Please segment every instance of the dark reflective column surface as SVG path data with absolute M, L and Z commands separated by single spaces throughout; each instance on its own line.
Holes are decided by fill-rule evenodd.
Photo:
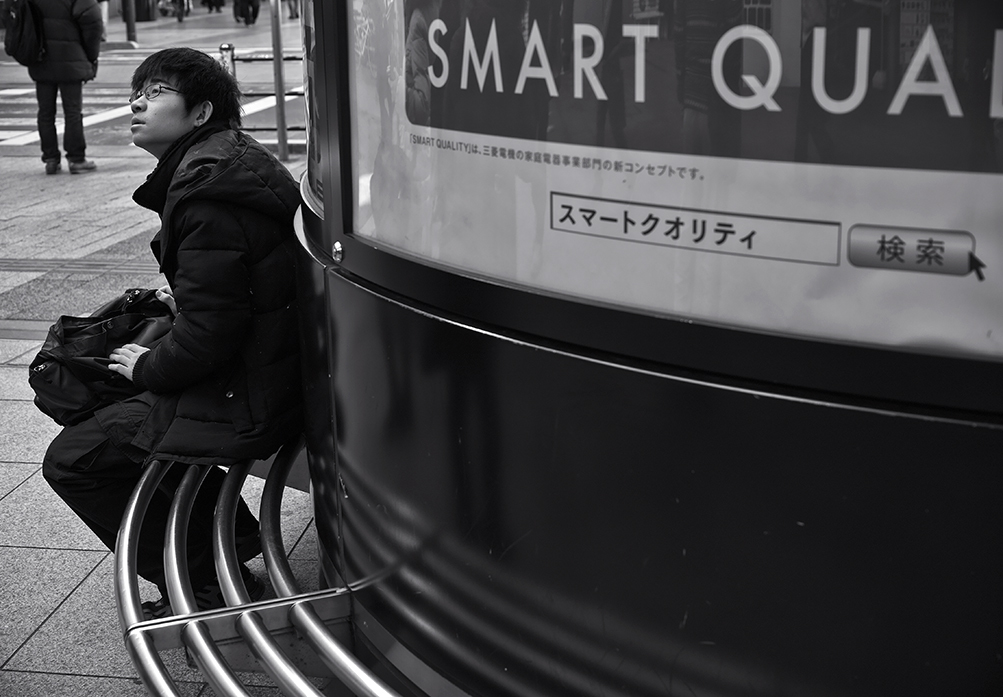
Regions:
M 318 528 L 330 554 L 343 540 L 339 571 L 356 589 L 356 599 L 405 646 L 472 695 L 650 694 L 989 695 L 1000 688 L 1003 513 L 1003 473 L 988 453 L 999 452 L 1003 433 L 989 428 L 740 392 L 602 364 L 521 344 L 415 312 L 331 273 L 327 301 L 334 328 L 332 388 L 338 408 L 339 484 L 318 491 Z M 331 473 L 329 445 L 321 471 Z

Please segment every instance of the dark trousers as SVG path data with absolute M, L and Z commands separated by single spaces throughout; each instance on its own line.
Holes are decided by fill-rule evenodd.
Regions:
M 254 24 L 258 17 L 260 9 L 260 0 L 235 0 L 235 15 L 238 20 L 243 20 L 247 25 Z
M 110 550 L 114 550 L 119 527 L 129 498 L 142 473 L 146 452 L 127 446 L 119 447 L 108 438 L 95 419 L 91 418 L 79 424 L 65 428 L 50 444 L 43 461 L 43 476 L 53 489 Z M 196 592 L 216 577 L 212 549 L 212 522 L 215 505 L 225 474 L 220 468 L 212 467 L 194 502 L 188 532 L 188 560 L 190 581 Z M 140 536 L 137 560 L 138 574 L 156 584 L 165 593 L 163 554 L 167 517 L 172 498 L 185 472 L 186 465 L 174 464 L 168 470 L 146 513 Z M 257 522 L 242 499 L 237 509 L 236 530 L 238 537 L 252 533 L 257 529 Z
M 84 162 L 86 146 L 82 120 L 82 81 L 60 83 L 36 82 L 36 96 L 38 105 L 37 124 L 41 145 L 43 161 L 60 161 L 60 153 L 55 121 L 57 92 L 61 97 L 65 128 L 63 138 L 63 145 L 69 162 Z

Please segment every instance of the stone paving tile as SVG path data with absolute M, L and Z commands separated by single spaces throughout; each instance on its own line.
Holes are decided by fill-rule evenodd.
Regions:
M 149 230 L 121 240 L 85 257 L 87 259 L 127 259 L 131 261 L 141 261 L 155 263 L 155 258 L 150 247 L 150 242 L 158 228 L 154 227 Z
M 290 560 L 309 561 L 318 562 L 319 558 L 318 542 L 316 529 L 311 520 L 311 524 L 307 529 L 288 555 Z
M 34 474 L 39 471 L 39 465 L 35 464 L 21 463 L 0 463 L 0 506 L 4 497 L 5 497 L 22 484 L 30 477 Z
M 27 368 L 37 354 L 42 345 L 41 341 L 33 341 L 23 353 L 14 356 L 5 362 L 7 365 L 17 367 L 23 371 Z
M 0 675 L 0 695 L 15 697 L 79 697 L 83 695 L 94 695 L 100 697 L 148 697 L 149 693 L 138 678 L 115 678 L 57 674 L 45 672 L 15 671 L 1 670 Z M 200 682 L 176 683 L 181 697 L 200 697 L 205 685 Z
M 0 501 L 0 528 L 3 532 L 3 544 L 10 546 L 108 551 L 105 546 L 47 484 L 40 469 Z
M 0 400 L 12 400 L 29 401 L 33 399 L 34 394 L 27 382 L 28 372 L 23 365 L 6 364 L 8 365 L 0 365 Z M 33 342 L 31 346 L 36 346 L 38 342 Z M 2 453 L 0 453 L 0 459 L 2 459 Z
M 39 462 L 52 439 L 57 435 L 61 427 L 37 409 L 30 401 L 2 401 L 0 412 L 0 461 L 13 462 Z
M 32 340 L 10 339 L 0 339 L 0 364 L 9 363 L 17 359 L 32 348 L 40 346 L 40 342 Z M 0 396 L 6 396 L 6 393 L 0 393 Z
M 308 493 L 286 487 L 283 495 L 282 508 L 282 514 L 280 519 L 283 541 L 287 554 L 295 547 L 308 529 L 312 528 L 313 512 L 311 500 Z M 259 517 L 261 495 L 265 480 L 254 476 L 249 476 L 246 481 L 242 490 L 242 495 L 254 516 Z
M 79 258 L 111 243 L 113 236 L 123 240 L 141 230 L 159 227 L 159 220 L 155 213 L 142 208 L 124 198 L 125 191 L 130 194 L 144 179 L 155 163 L 151 157 L 148 162 L 139 161 L 134 157 L 103 158 L 99 177 L 45 176 L 38 161 L 27 157 L 5 158 L 4 194 L 5 206 L 4 218 L 7 222 L 0 236 L 4 258 Z M 107 225 L 110 218 L 115 223 L 103 233 L 94 233 Z M 120 192 L 124 195 L 109 197 L 107 192 Z M 91 204 L 82 207 L 82 199 Z
M 93 570 L 109 552 L 54 549 L 21 548 L 4 546 L 0 548 L 0 566 L 3 570 L 4 589 L 0 596 L 0 616 L 3 622 L 0 634 L 0 666 L 7 667 L 8 660 L 28 638 L 32 636 L 36 629 Z M 0 690 L 0 694 L 13 696 L 20 693 Z
M 101 563 L 45 621 L 4 666 L 8 670 L 33 671 L 130 678 L 136 676 L 119 631 L 113 584 L 113 558 L 106 550 Z
M 20 285 L 28 282 L 40 276 L 42 272 L 22 272 L 0 271 L 0 294 Z
M 290 566 L 294 576 L 298 584 L 300 592 L 307 593 L 320 590 L 320 582 L 319 567 L 316 561 L 290 558 Z
M 3 667 L 8 670 L 31 671 L 125 678 L 135 678 L 136 672 L 126 650 L 119 627 L 114 590 L 114 557 L 109 554 L 50 617 L 46 619 L 32 636 Z M 202 682 L 199 673 L 186 664 L 183 651 L 164 651 L 163 660 L 172 676 L 179 681 Z M 141 597 L 144 601 L 157 599 L 158 594 L 154 585 L 141 582 Z
M 159 287 L 166 282 L 159 273 L 109 273 L 71 272 L 55 270 L 0 295 L 0 316 L 10 319 L 43 320 L 53 322 L 61 315 L 86 316 L 108 301 L 120 295 L 128 288 L 143 287 Z

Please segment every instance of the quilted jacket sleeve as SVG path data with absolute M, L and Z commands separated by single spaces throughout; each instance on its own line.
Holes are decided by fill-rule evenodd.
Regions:
M 248 247 L 241 221 L 231 207 L 205 202 L 194 202 L 176 213 L 182 218 L 176 222 L 182 236 L 177 249 L 177 269 L 172 286 L 179 311 L 172 330 L 153 350 L 143 355 L 134 370 L 134 380 L 138 386 L 156 393 L 175 392 L 202 380 L 234 361 L 244 343 L 252 322 L 251 286 L 248 265 Z
M 88 60 L 92 63 L 96 62 L 99 56 L 103 26 L 99 4 L 93 0 L 74 0 L 72 7 L 73 18 L 79 30 L 81 43 Z

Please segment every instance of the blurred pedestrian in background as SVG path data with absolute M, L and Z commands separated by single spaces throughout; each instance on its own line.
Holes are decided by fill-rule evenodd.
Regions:
M 174 12 L 178 22 L 182 22 L 185 16 L 189 15 L 191 11 L 191 0 L 175 0 L 174 5 Z
M 249 26 L 255 23 L 258 17 L 260 9 L 260 0 L 235 0 L 235 17 L 238 22 L 244 21 L 245 25 Z
M 61 98 L 64 121 L 63 145 L 69 165 L 69 171 L 74 174 L 94 171 L 97 165 L 85 157 L 86 144 L 84 136 L 82 110 L 82 84 L 96 77 L 103 30 L 102 14 L 97 0 L 33 0 L 43 16 L 45 54 L 42 61 L 28 67 L 29 75 L 35 83 L 38 107 L 37 124 L 46 175 L 61 172 L 61 155 L 55 121 L 57 93 Z

